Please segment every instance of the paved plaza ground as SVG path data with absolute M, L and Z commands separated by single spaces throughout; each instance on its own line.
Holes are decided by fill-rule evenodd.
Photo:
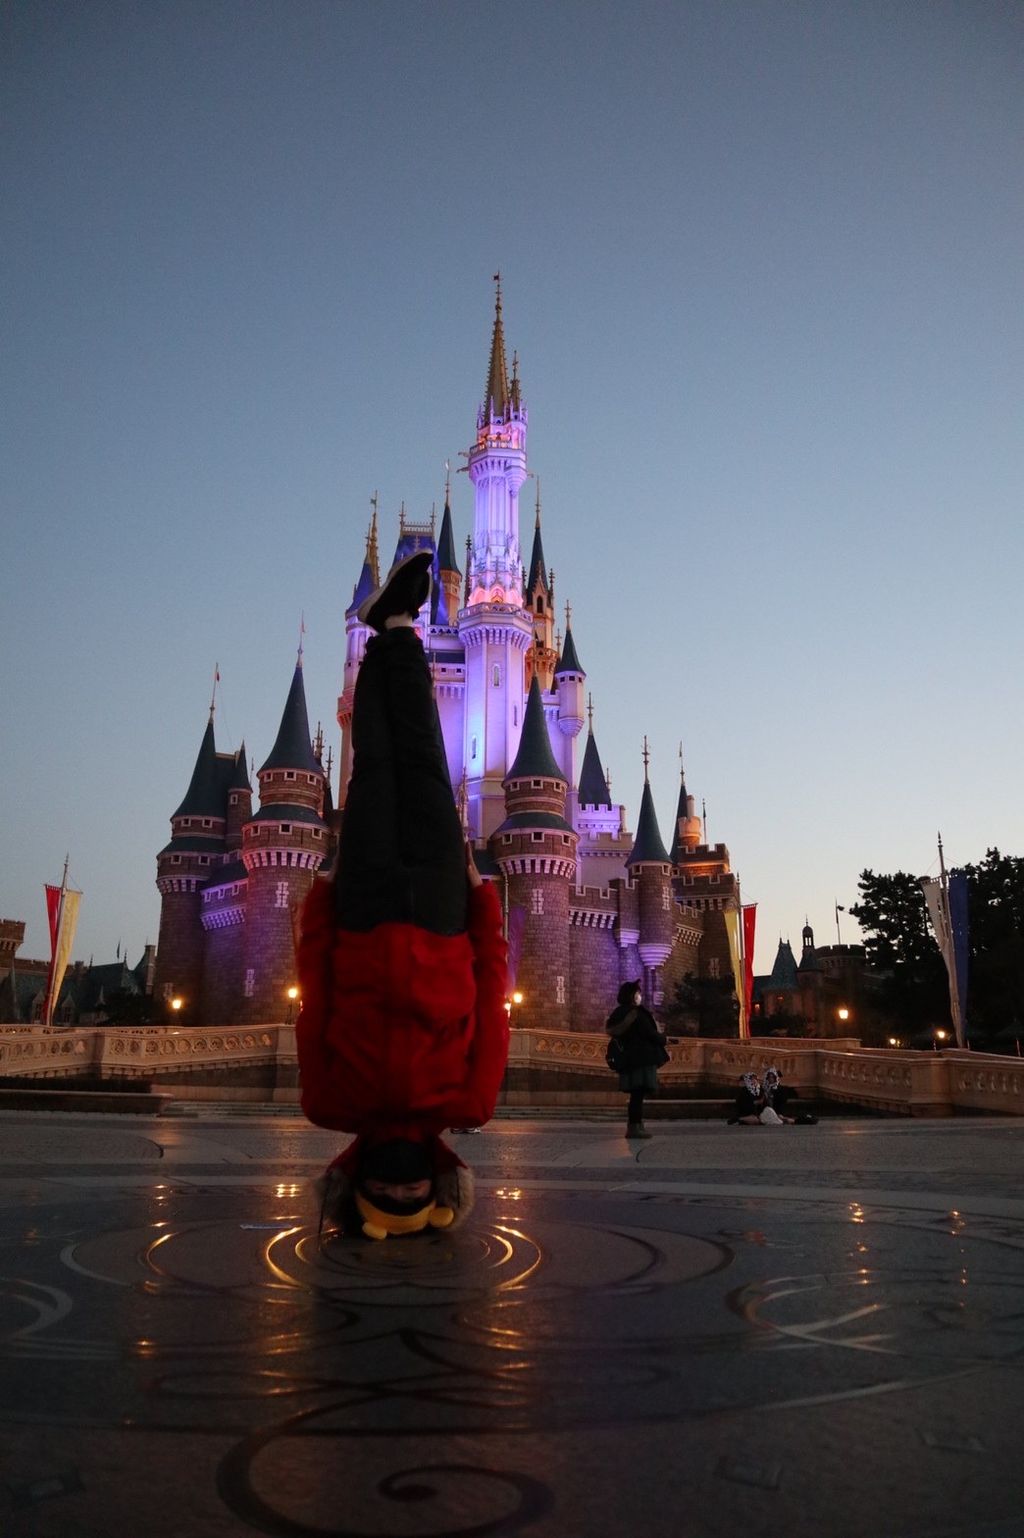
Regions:
M 319 1246 L 311 1181 L 339 1143 L 293 1116 L 234 1115 L 211 1108 L 181 1119 L 0 1112 L 0 1233 L 3 1245 L 0 1531 L 4 1538 L 238 1538 L 252 1533 L 294 1538 L 482 1538 L 523 1533 L 536 1538 L 709 1538 L 737 1534 L 871 1538 L 1017 1538 L 1024 1534 L 1024 1121 L 965 1119 L 933 1123 L 833 1118 L 815 1128 L 737 1129 L 702 1122 L 659 1123 L 653 1141 L 629 1148 L 612 1122 L 495 1121 L 481 1136 L 454 1139 L 478 1173 L 478 1207 L 462 1232 Z

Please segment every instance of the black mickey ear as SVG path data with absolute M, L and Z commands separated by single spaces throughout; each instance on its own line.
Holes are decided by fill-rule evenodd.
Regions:
M 451 1227 L 457 1227 L 467 1218 L 473 1207 L 475 1198 L 475 1180 L 472 1171 L 465 1166 L 456 1166 L 438 1175 L 435 1184 L 435 1198 L 438 1206 L 451 1209 L 454 1215 Z

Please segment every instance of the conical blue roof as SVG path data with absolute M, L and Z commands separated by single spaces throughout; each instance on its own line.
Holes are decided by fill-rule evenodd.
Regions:
M 610 796 L 593 732 L 589 730 L 583 758 L 578 789 L 578 800 L 581 805 L 611 807 Z
M 529 573 L 526 584 L 526 592 L 531 595 L 538 580 L 546 593 L 548 589 L 547 567 L 545 561 L 542 543 L 539 515 L 535 525 Z
M 437 548 L 437 568 L 439 572 L 448 571 L 461 575 L 460 569 L 457 563 L 455 551 L 451 513 L 449 504 L 446 499 L 443 513 L 440 533 Z
M 681 773 L 680 784 L 680 789 L 672 842 L 670 852 L 670 859 L 673 864 L 678 863 L 681 850 L 680 841 L 679 824 L 681 820 L 686 818 L 688 814 L 688 794 L 683 776 Z
M 571 631 L 571 627 L 567 624 L 561 656 L 554 670 L 555 677 L 566 674 L 577 674 L 583 677 L 587 677 L 579 661 Z
M 346 615 L 352 615 L 367 597 L 375 590 L 376 584 L 370 561 L 368 557 L 364 562 L 358 581 L 354 589 L 352 602 L 346 611 Z
M 634 845 L 627 859 L 627 867 L 642 863 L 669 864 L 669 855 L 664 846 L 658 826 L 653 799 L 649 783 L 645 781 Z
M 783 991 L 792 991 L 798 988 L 798 974 L 796 961 L 789 942 L 780 939 L 777 953 L 767 988 Z
M 206 727 L 190 782 L 183 801 L 172 815 L 176 818 L 182 816 L 202 816 L 225 817 L 225 808 L 223 790 L 217 760 L 212 713 Z
M 230 781 L 229 789 L 235 789 L 252 790 L 248 772 L 246 747 L 243 740 L 237 755 L 234 771 Z
M 531 683 L 519 746 L 513 765 L 508 771 L 503 783 L 507 786 L 511 780 L 526 778 L 546 778 L 559 780 L 565 784 L 567 779 L 559 767 L 552 751 L 544 714 L 543 703 L 538 679 L 535 673 Z
M 260 772 L 276 769 L 292 769 L 318 774 L 323 773 L 311 746 L 301 658 L 296 665 L 275 743 Z

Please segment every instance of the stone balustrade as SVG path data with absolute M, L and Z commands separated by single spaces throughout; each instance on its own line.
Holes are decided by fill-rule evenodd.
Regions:
M 1024 1115 L 1024 1059 L 955 1050 L 920 1052 L 860 1047 L 855 1039 L 756 1038 L 746 1041 L 683 1037 L 673 1042 L 659 1079 L 667 1091 L 700 1085 L 719 1090 L 733 1088 L 744 1072 L 777 1065 L 787 1083 L 806 1096 L 900 1114 L 939 1116 L 962 1110 Z M 274 1023 L 247 1027 L 175 1028 L 51 1028 L 16 1026 L 0 1028 L 0 1077 L 122 1079 L 162 1081 L 183 1097 L 297 1100 L 294 1026 Z M 615 1082 L 604 1061 L 608 1038 L 602 1033 L 513 1029 L 510 1047 L 509 1067 L 575 1075 L 581 1090 L 610 1090 Z M 231 1088 L 232 1072 L 248 1087 Z

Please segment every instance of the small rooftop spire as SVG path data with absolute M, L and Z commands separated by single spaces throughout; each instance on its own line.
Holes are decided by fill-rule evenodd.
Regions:
M 535 512 L 535 528 L 539 531 L 541 520 L 541 499 L 540 478 L 539 474 L 535 475 L 536 489 Z
M 300 621 L 297 657 L 297 666 L 301 668 L 303 664 L 304 642 L 304 637 L 306 630 L 304 619 L 304 609 L 300 613 Z
M 209 711 L 209 719 L 212 724 L 215 713 L 216 689 L 220 680 L 219 667 L 219 663 L 215 663 Z
M 376 488 L 370 501 L 372 512 L 370 526 L 367 537 L 366 554 L 366 561 L 369 565 L 373 578 L 373 586 L 378 586 L 380 581 L 379 568 L 378 533 L 378 494 Z
M 588 732 L 592 733 L 593 729 L 593 708 L 592 693 L 588 691 L 587 702 L 588 728 Z
M 645 785 L 649 783 L 649 768 L 650 754 L 647 735 L 645 734 L 643 740 L 642 756 L 644 765 L 644 777 Z

